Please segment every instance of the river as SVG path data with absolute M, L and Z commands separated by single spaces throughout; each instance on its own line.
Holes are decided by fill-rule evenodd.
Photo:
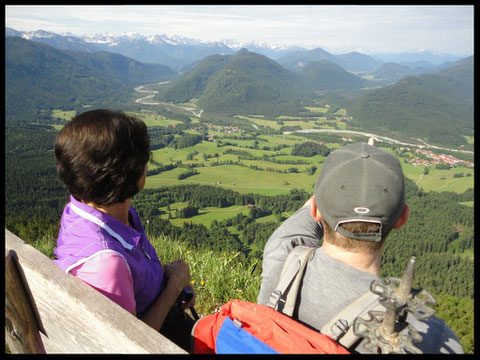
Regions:
M 162 105 L 175 107 L 179 107 L 184 110 L 192 112 L 193 115 L 199 118 L 201 118 L 201 116 L 203 112 L 201 109 L 197 111 L 195 108 L 175 105 L 162 102 L 156 102 L 148 101 L 148 99 L 152 99 L 158 92 L 159 91 L 149 90 L 143 90 L 144 86 L 143 85 L 141 86 L 137 86 L 134 90 L 141 93 L 147 93 L 151 94 L 136 100 L 135 101 L 135 102 L 146 105 Z M 166 81 L 162 82 L 159 82 L 158 85 L 160 85 L 168 83 L 170 81 Z
M 429 144 L 427 144 L 423 139 L 417 139 L 425 145 L 414 144 L 403 142 L 384 136 L 369 133 L 350 130 L 322 129 L 303 129 L 294 131 L 295 132 L 305 133 L 318 132 L 326 132 L 341 133 L 361 135 L 368 137 L 372 137 L 376 140 L 382 140 L 386 142 L 413 147 L 426 148 L 430 148 L 470 154 L 473 154 L 473 151 L 445 148 Z M 149 102 L 146 100 L 153 98 L 158 91 L 150 90 L 143 90 L 144 86 L 138 86 L 134 90 L 141 93 L 149 93 L 150 95 L 137 99 L 135 102 L 146 105 L 160 105 L 175 106 L 171 104 L 159 102 Z M 193 115 L 200 118 L 204 110 L 199 110 L 197 114 L 196 108 L 174 105 L 188 111 L 192 112 Z M 170 81 L 158 82 L 158 85 L 167 84 Z M 291 132 L 286 132 L 283 134 L 291 134 Z M 254 124 L 253 126 L 258 129 Z

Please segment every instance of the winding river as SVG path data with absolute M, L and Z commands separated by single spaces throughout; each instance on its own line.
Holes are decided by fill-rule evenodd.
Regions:
M 403 142 L 384 136 L 351 130 L 322 129 L 303 129 L 294 131 L 295 132 L 303 133 L 320 132 L 327 132 L 351 134 L 362 135 L 368 137 L 372 137 L 376 140 L 380 140 L 391 143 L 401 145 L 424 148 L 430 148 L 470 154 L 473 154 L 473 151 L 445 148 L 429 144 L 421 139 L 417 139 L 425 145 L 414 144 Z M 134 101 L 138 103 L 146 105 L 157 105 L 174 106 L 182 108 L 184 110 L 192 112 L 193 115 L 200 118 L 204 110 L 197 110 L 191 107 L 179 106 L 161 102 L 152 102 L 151 99 L 159 92 L 152 90 L 145 90 L 143 85 L 141 86 L 137 86 L 134 90 L 141 93 L 146 93 L 150 94 Z M 158 82 L 158 85 L 167 84 L 170 81 Z M 291 134 L 291 132 L 286 132 L 283 134 Z M 253 126 L 258 129 L 254 124 Z
M 136 102 L 145 105 L 158 105 L 173 106 L 182 108 L 184 110 L 192 112 L 193 115 L 200 118 L 203 112 L 201 109 L 197 111 L 196 109 L 191 107 L 179 106 L 166 103 L 162 102 L 153 102 L 149 99 L 152 99 L 158 92 L 159 91 L 150 90 L 146 90 L 144 89 L 144 85 L 140 86 L 137 86 L 134 90 L 141 93 L 148 93 L 149 95 L 143 97 L 136 100 L 134 101 Z M 170 81 L 166 81 L 162 82 L 160 82 L 156 85 L 160 85 L 168 83 Z

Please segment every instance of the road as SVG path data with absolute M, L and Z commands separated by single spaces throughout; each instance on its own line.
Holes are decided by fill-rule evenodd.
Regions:
M 380 139 L 387 142 L 402 145 L 414 147 L 438 149 L 464 153 L 473 154 L 473 151 L 445 148 L 429 144 L 421 139 L 416 138 L 425 145 L 413 144 L 399 141 L 385 136 L 351 130 L 322 129 L 303 129 L 294 131 L 295 132 L 305 133 L 318 132 L 328 132 L 352 134 L 363 135 L 367 137 L 373 137 L 376 141 Z M 197 113 L 195 108 L 176 105 L 160 102 L 148 102 L 148 99 L 153 98 L 158 91 L 150 90 L 143 90 L 144 86 L 138 86 L 134 90 L 141 93 L 149 93 L 150 95 L 137 99 L 135 102 L 146 105 L 161 105 L 179 107 L 186 111 L 190 111 L 195 117 L 201 118 L 203 111 L 199 109 Z M 168 83 L 170 81 L 165 81 L 157 84 L 160 85 Z M 283 134 L 291 134 L 291 132 L 286 132 Z M 253 126 L 258 129 L 255 124 Z
M 391 138 L 370 133 L 361 132 L 352 130 L 346 130 L 324 129 L 304 129 L 300 130 L 296 130 L 295 132 L 305 133 L 320 132 L 328 132 L 341 133 L 352 134 L 363 135 L 367 137 L 373 137 L 376 141 L 380 139 L 380 140 L 401 145 L 424 148 L 431 148 L 450 151 L 455 152 L 459 152 L 464 153 L 473 154 L 473 151 L 453 149 L 449 148 L 445 148 L 428 144 L 424 141 L 420 139 L 416 139 L 420 141 L 425 145 L 413 144 L 399 141 Z M 284 134 L 291 134 L 291 132 L 287 132 L 289 133 Z

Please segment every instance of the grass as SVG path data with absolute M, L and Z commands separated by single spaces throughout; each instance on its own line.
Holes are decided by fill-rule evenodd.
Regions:
M 283 126 L 299 126 L 303 129 L 312 129 L 315 124 L 315 120 L 321 120 L 324 118 L 312 118 L 311 121 L 303 121 L 301 117 L 280 116 L 274 120 L 269 120 L 258 118 L 250 117 L 239 115 L 235 115 L 235 117 L 246 120 L 258 125 L 270 128 L 274 130 L 279 130 Z M 282 120 L 287 119 L 297 119 L 299 120 L 288 121 L 284 121 L 283 125 L 278 124 L 276 120 Z
M 207 184 L 211 185 L 215 184 L 238 192 L 245 193 L 249 192 L 266 194 L 267 195 L 288 193 L 292 188 L 303 189 L 310 192 L 313 191 L 313 187 L 316 179 L 316 175 L 307 175 L 304 173 L 292 173 L 286 174 L 267 171 L 259 171 L 236 165 L 223 165 L 212 167 L 197 167 L 199 174 L 195 175 L 183 180 L 178 180 L 178 175 L 186 170 L 178 168 L 155 175 L 147 177 L 145 188 L 157 188 L 163 186 L 169 186 L 190 183 Z
M 145 123 L 148 127 L 155 126 L 162 126 L 166 127 L 170 125 L 176 124 L 180 124 L 183 122 L 181 121 L 169 119 L 163 116 L 159 115 L 151 115 L 152 113 L 127 112 L 127 114 L 130 114 L 135 116 L 145 122 Z
M 56 110 L 52 110 L 52 112 L 51 116 L 54 117 L 62 119 L 68 121 L 72 119 L 76 114 L 76 112 L 75 110 L 69 111 L 65 111 L 57 109 Z
M 257 138 L 266 140 L 266 142 L 259 142 L 259 147 L 266 146 L 264 145 L 270 146 L 285 145 L 292 146 L 298 143 L 302 143 L 305 139 L 294 136 L 288 135 L 261 135 Z
M 473 177 L 474 170 L 465 168 L 453 168 L 449 170 L 443 170 L 433 169 L 426 175 L 424 175 L 422 180 L 418 182 L 418 186 L 423 188 L 427 191 L 433 190 L 438 191 L 452 191 L 458 193 L 462 193 L 469 188 L 474 188 L 474 175 Z M 463 177 L 454 178 L 454 174 L 464 173 Z M 472 176 L 464 176 L 469 172 Z
M 162 263 L 167 263 L 179 259 L 184 259 L 190 266 L 191 277 L 197 296 L 195 308 L 201 317 L 214 313 L 216 309 L 228 301 L 234 299 L 239 299 L 245 301 L 255 302 L 260 289 L 261 279 L 261 260 L 242 260 L 239 252 L 214 252 L 210 250 L 203 250 L 191 249 L 185 244 L 179 241 L 172 241 L 164 237 L 149 239 L 157 252 Z
M 410 163 L 406 164 L 401 160 L 402 168 L 406 177 L 416 182 L 417 186 L 424 189 L 426 191 L 452 191 L 458 193 L 462 193 L 469 188 L 474 188 L 474 169 L 459 167 L 448 170 L 443 170 L 437 169 L 433 166 L 428 167 L 429 171 L 428 175 L 424 175 L 425 165 L 414 166 Z M 459 174 L 464 173 L 464 177 L 454 177 L 454 174 Z M 472 176 L 467 176 L 468 173 Z
M 234 217 L 241 213 L 248 216 L 249 210 L 248 206 L 244 205 L 245 206 L 234 205 L 234 206 L 223 208 L 218 208 L 210 207 L 199 209 L 199 215 L 186 219 L 170 219 L 170 221 L 173 225 L 181 227 L 185 222 L 189 223 L 198 224 L 203 224 L 208 227 L 209 227 L 214 220 L 219 221 Z M 168 213 L 167 213 L 161 217 L 163 218 L 168 219 Z M 167 212 L 166 207 L 164 208 L 160 208 L 160 211 L 164 211 Z M 173 209 L 172 204 L 169 208 Z
M 310 110 L 308 111 L 313 112 L 325 113 L 330 109 L 327 107 L 305 107 L 305 109 Z
M 472 144 L 473 146 L 474 142 L 474 137 L 472 136 L 464 136 L 464 137 L 467 141 L 468 144 Z

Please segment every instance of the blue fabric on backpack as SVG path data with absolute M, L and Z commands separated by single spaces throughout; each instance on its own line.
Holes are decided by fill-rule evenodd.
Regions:
M 231 319 L 227 317 L 224 321 L 218 333 L 216 343 L 216 354 L 279 354 L 274 349 L 267 345 L 245 330 L 235 325 Z

